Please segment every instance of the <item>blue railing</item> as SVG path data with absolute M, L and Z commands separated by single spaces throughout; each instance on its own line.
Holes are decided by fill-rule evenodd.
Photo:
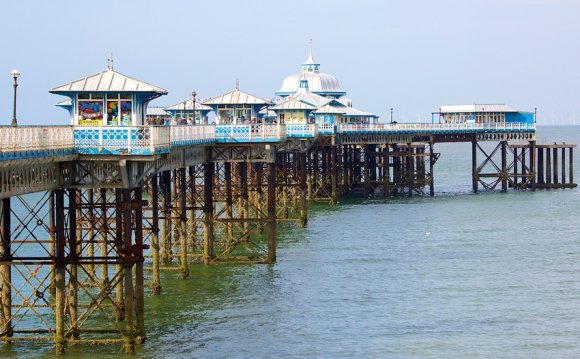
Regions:
M 0 127 L 0 160 L 12 160 L 74 154 L 143 155 L 152 155 L 170 152 L 172 148 L 197 145 L 208 145 L 218 143 L 277 143 L 299 138 L 313 139 L 321 135 L 344 134 L 415 134 L 494 133 L 535 132 L 535 125 L 523 123 L 479 123 L 433 124 L 344 124 L 335 126 L 331 124 L 290 124 L 286 125 L 272 124 L 181 126 L 97 126 L 93 127 L 81 126 L 42 126 Z
M 286 129 L 284 125 L 274 124 L 251 124 L 247 125 L 215 125 L 215 143 L 261 143 L 282 142 L 286 141 Z
M 438 124 L 426 123 L 405 123 L 401 124 L 342 124 L 337 126 L 337 133 L 342 134 L 416 134 L 435 134 L 470 133 L 499 133 L 522 132 L 535 132 L 535 124 L 521 123 L 442 123 Z

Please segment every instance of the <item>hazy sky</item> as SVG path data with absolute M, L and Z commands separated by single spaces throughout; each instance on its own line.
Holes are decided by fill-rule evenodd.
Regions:
M 48 93 L 49 88 L 105 70 L 109 53 L 113 52 L 115 70 L 169 90 L 169 94 L 154 101 L 150 105 L 171 105 L 181 101 L 194 90 L 202 97 L 211 97 L 233 90 L 237 78 L 241 89 L 258 96 L 269 97 L 280 87 L 285 76 L 299 71 L 308 53 L 308 41 L 312 37 L 314 58 L 321 64 L 321 70 L 336 77 L 356 108 L 378 114 L 384 119 L 390 107 L 394 107 L 395 119 L 401 122 L 429 121 L 431 112 L 443 104 L 506 103 L 515 108 L 532 111 L 537 107 L 539 124 L 580 124 L 580 0 L 535 0 L 325 1 L 219 1 L 151 1 L 61 1 L 4 0 L 0 2 L 0 114 L 4 124 L 9 124 L 12 116 L 12 68 L 21 71 L 18 90 L 18 118 L 20 124 L 68 124 L 68 113 L 54 106 L 62 97 Z

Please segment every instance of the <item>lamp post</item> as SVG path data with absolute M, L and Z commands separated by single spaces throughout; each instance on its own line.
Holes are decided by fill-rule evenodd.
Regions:
M 195 90 L 190 94 L 192 95 L 193 107 L 193 125 L 196 125 L 196 96 L 197 94 Z M 200 119 L 200 123 L 201 125 L 201 121 Z
M 391 107 L 390 110 L 390 122 L 392 125 L 393 121 L 393 107 Z
M 18 85 L 17 80 L 20 75 L 20 73 L 17 69 L 13 69 L 15 70 L 12 70 L 11 75 L 13 78 L 14 93 L 13 112 L 13 116 L 11 125 L 14 127 L 18 126 L 17 125 L 16 110 L 16 103 L 17 87 Z

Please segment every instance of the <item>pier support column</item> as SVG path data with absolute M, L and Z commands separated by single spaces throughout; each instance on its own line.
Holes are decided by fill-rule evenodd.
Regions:
M 434 196 L 434 164 L 435 160 L 434 147 L 434 142 L 430 140 L 429 145 L 429 192 L 430 196 Z
M 557 185 L 555 186 L 556 188 L 559 183 L 558 170 L 558 148 L 554 147 L 552 151 L 553 159 L 553 164 L 552 162 L 553 170 L 553 176 L 552 180 L 554 185 Z
M 12 318 L 12 293 L 11 270 L 12 253 L 11 248 L 11 198 L 5 198 L 1 200 L 2 204 L 1 229 L 0 229 L 2 253 L 0 255 L 0 270 L 1 290 L 0 303 L 1 307 L 0 318 L 0 336 L 7 338 L 4 342 L 10 343 L 9 338 L 13 337 Z
M 171 175 L 170 171 L 165 171 L 161 173 L 160 182 L 162 196 L 161 239 L 161 261 L 163 264 L 167 264 L 171 263 L 173 259 L 172 244 L 172 222 L 171 218 L 172 212 L 170 207 L 172 206 L 171 201 Z
M 65 274 L 65 244 L 66 240 L 65 235 L 64 192 L 62 189 L 56 189 L 55 194 L 55 265 L 55 327 L 54 338 L 56 354 L 64 354 L 66 341 L 65 336 L 65 327 L 66 323 L 65 316 L 66 297 Z
M 131 189 L 122 189 L 122 202 L 120 210 L 120 214 L 122 226 L 122 263 L 124 295 L 124 328 L 123 332 L 124 338 L 124 343 L 123 347 L 126 353 L 133 353 L 135 350 L 136 336 L 135 313 L 135 290 L 133 282 L 133 275 L 132 271 L 133 263 L 132 235 L 131 220 Z
M 248 178 L 248 170 L 247 172 L 248 162 L 238 162 L 239 187 L 240 197 L 238 203 L 239 218 L 243 219 L 247 219 L 249 216 L 249 207 Z M 245 220 L 242 225 L 244 234 L 243 238 L 244 242 L 249 240 L 249 224 L 247 220 Z
M 267 227 L 268 231 L 268 248 L 267 263 L 274 263 L 276 260 L 276 191 L 276 163 L 268 163 L 268 181 L 268 192 L 267 196 L 268 206 L 268 223 Z
M 233 208 L 232 187 L 231 182 L 232 178 L 231 173 L 231 168 L 232 164 L 230 162 L 226 162 L 223 164 L 224 168 L 224 174 L 225 196 L 226 208 L 225 215 L 226 219 L 233 219 Z M 233 237 L 233 230 L 231 222 L 226 222 L 226 245 L 228 248 L 232 245 Z
M 187 259 L 187 193 L 186 170 L 185 168 L 179 168 L 177 171 L 178 176 L 179 192 L 179 229 L 180 251 L 180 278 L 183 279 L 187 278 L 189 274 Z
M 102 257 L 107 257 L 108 255 L 109 249 L 107 244 L 110 239 L 109 236 L 110 232 L 109 217 L 107 211 L 107 189 L 103 188 L 99 190 L 100 192 L 100 209 L 101 215 L 100 222 L 101 226 L 100 235 L 100 252 Z M 102 283 L 104 287 L 108 287 L 110 284 L 110 280 L 108 270 L 108 265 L 105 260 L 101 265 L 101 271 Z
M 68 302 L 70 321 L 70 327 L 68 335 L 74 339 L 79 339 L 78 318 L 78 293 L 79 287 L 78 270 L 79 248 L 77 239 L 79 222 L 77 224 L 77 216 L 80 205 L 80 191 L 76 189 L 69 189 L 69 207 L 68 211 L 69 217 L 69 235 L 68 239 L 69 245 L 69 253 L 68 257 L 69 265 L 69 289 Z
M 196 210 L 197 212 L 196 183 L 196 175 L 194 166 L 189 166 L 187 170 L 188 172 L 188 222 L 187 220 L 188 225 L 187 229 L 188 245 L 191 249 L 192 253 L 195 253 L 197 246 L 197 231 L 198 233 L 197 219 Z
M 574 179 L 573 175 L 574 171 L 573 170 L 573 147 L 570 147 L 569 150 L 569 172 L 568 170 L 569 176 L 569 182 L 571 188 L 574 184 Z
M 363 155 L 364 157 L 363 170 L 364 192 L 364 196 L 367 197 L 371 195 L 370 173 L 369 147 L 367 144 L 363 145 Z
M 543 148 L 538 148 L 536 149 L 537 153 L 537 159 L 538 157 L 537 164 L 537 183 L 541 185 L 545 185 L 544 174 L 544 153 Z
M 479 179 L 477 161 L 477 141 L 472 141 L 472 189 L 474 193 L 478 193 L 478 185 Z
M 134 216 L 135 220 L 134 224 L 135 232 L 135 243 L 133 255 L 135 259 L 135 314 L 136 332 L 135 341 L 139 344 L 144 343 L 146 338 L 145 331 L 144 315 L 145 310 L 144 293 L 144 267 L 143 244 L 143 212 L 142 191 L 142 187 L 138 187 L 134 189 L 135 199 Z
M 337 145 L 332 145 L 330 149 L 331 160 L 330 163 L 331 186 L 331 204 L 334 205 L 337 203 L 338 195 L 337 189 L 338 181 L 338 177 L 337 154 Z
M 546 188 L 551 188 L 552 186 L 552 174 L 551 155 L 550 148 L 546 146 L 546 156 L 545 154 L 546 160 L 546 166 L 545 170 L 546 178 L 545 183 L 546 181 Z
M 152 280 L 151 289 L 153 295 L 160 295 L 162 288 L 160 281 L 160 275 L 159 228 L 159 196 L 158 175 L 156 174 L 152 176 L 151 185 L 152 217 L 151 229 L 152 233 L 151 242 L 152 266 Z
M 406 149 L 405 164 L 406 184 L 408 188 L 408 196 L 412 196 L 415 189 L 417 185 L 415 178 L 415 167 L 414 154 L 415 150 L 413 147 L 412 143 L 407 143 Z
M 509 174 L 507 172 L 507 141 L 503 140 L 501 142 L 501 190 L 502 192 L 506 192 L 508 188 L 508 178 Z
M 213 228 L 213 187 L 214 167 L 214 163 L 206 163 L 204 166 L 204 253 L 204 263 L 209 265 L 213 258 L 214 233 Z
M 530 141 L 529 144 L 529 172 L 530 170 L 529 176 L 531 183 L 531 187 L 533 191 L 535 191 L 537 187 L 536 178 L 537 178 L 536 173 L 536 141 Z
M 116 207 L 115 212 L 115 233 L 114 244 L 116 253 L 123 253 L 124 235 L 125 231 L 123 214 L 125 213 L 125 208 L 124 197 L 121 189 L 115 189 L 115 203 Z M 126 310 L 124 298 L 124 280 L 117 280 L 115 287 L 115 314 L 116 320 L 120 322 L 125 320 L 125 312 Z M 120 262 L 114 266 L 116 271 L 114 278 L 122 277 L 125 273 L 123 263 Z
M 518 188 L 517 187 L 519 174 L 519 170 L 518 161 L 519 163 L 520 159 L 518 156 L 518 148 L 514 146 L 513 151 L 513 179 L 514 187 Z M 523 176 L 524 175 L 525 169 L 525 161 L 522 160 L 522 174 Z M 524 156 L 525 152 L 525 148 L 522 148 L 521 155 Z M 522 181 L 524 177 L 522 176 Z
M 566 184 L 566 149 L 564 146 L 561 150 L 561 187 L 564 188 Z
M 300 163 L 299 169 L 300 173 L 299 172 L 300 182 L 299 188 L 300 194 L 299 192 L 300 220 L 300 226 L 304 228 L 307 224 L 308 220 L 307 213 L 307 184 L 306 180 L 307 178 L 306 157 L 306 153 L 302 152 L 298 155 Z

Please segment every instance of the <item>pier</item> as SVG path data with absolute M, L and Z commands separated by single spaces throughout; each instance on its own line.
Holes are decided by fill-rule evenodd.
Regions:
M 146 338 L 144 295 L 161 293 L 160 270 L 175 270 L 182 279 L 188 278 L 188 267 L 194 263 L 214 264 L 273 263 L 276 259 L 276 224 L 284 221 L 306 226 L 309 201 L 335 203 L 344 196 L 434 195 L 436 188 L 437 143 L 467 142 L 472 144 L 473 190 L 561 188 L 574 188 L 572 163 L 574 144 L 536 144 L 535 125 L 430 124 L 338 125 L 332 128 L 307 125 L 260 124 L 254 125 L 147 126 L 91 127 L 74 126 L 52 127 L 0 127 L 0 178 L 2 255 L 1 338 L 5 343 L 21 341 L 54 341 L 57 353 L 63 353 L 66 346 L 82 343 L 121 343 L 129 353 Z M 25 209 L 23 214 L 12 209 L 16 204 Z M 145 270 L 151 271 L 150 282 L 146 280 Z

